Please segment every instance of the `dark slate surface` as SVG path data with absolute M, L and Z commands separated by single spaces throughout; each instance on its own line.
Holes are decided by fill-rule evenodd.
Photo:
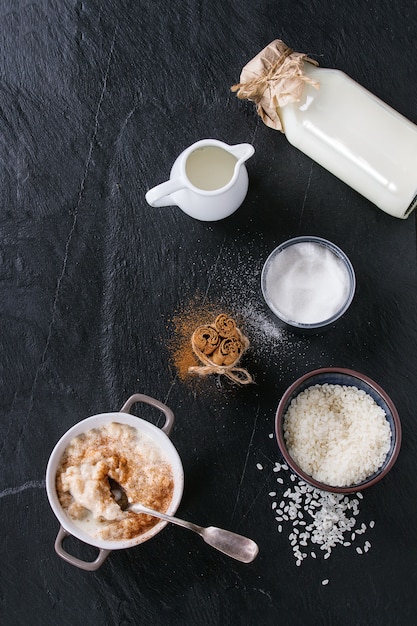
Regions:
M 242 66 L 276 36 L 294 48 L 314 55 L 323 66 L 340 68 L 417 123 L 416 4 L 412 0 L 334 3 L 329 0 L 236 2 L 232 0 L 99 2 L 3 0 L 0 5 L 1 275 L 1 455 L 0 459 L 1 535 L 0 621 L 4 625 L 99 624 L 411 624 L 416 617 L 417 439 L 415 406 L 417 281 L 415 215 L 402 222 L 383 213 L 288 144 L 283 136 L 263 126 L 250 103 L 239 102 L 228 88 L 238 80 Z M 87 574 L 58 559 L 52 546 L 59 526 L 46 498 L 44 476 L 49 455 L 59 437 L 76 422 L 95 413 L 117 410 L 134 391 L 149 394 L 170 405 L 176 416 L 172 439 L 184 462 L 186 486 L 179 514 L 198 523 L 221 525 L 256 539 L 261 552 L 254 564 L 244 565 L 222 556 L 182 529 L 170 527 L 141 547 L 112 553 L 99 571 Z M 287 535 L 278 533 L 268 493 L 278 487 L 272 469 L 279 456 L 272 434 L 275 407 L 286 388 L 296 377 L 316 367 L 334 365 L 357 368 L 381 384 L 397 404 L 405 436 L 398 462 L 385 480 L 365 493 L 358 521 L 376 520 L 366 537 L 373 546 L 366 555 L 339 546 L 328 559 L 307 560 L 296 568 Z M 281 240 L 301 234 L 321 235 L 341 246 L 352 259 L 358 278 L 357 295 L 346 317 L 323 337 L 271 339 L 259 286 L 260 269 L 267 255 Z M 153 209 L 145 203 L 145 190 L 166 179 L 175 157 L 188 145 L 207 136 L 233 143 L 251 141 L 257 151 L 248 164 L 250 187 L 245 204 L 232 217 L 217 223 L 196 222 L 176 208 Z M 175 314 L 197 296 L 207 303 L 220 300 L 230 311 L 245 304 L 252 349 L 245 362 L 258 384 L 240 390 L 208 378 L 198 389 L 178 379 L 169 348 Z

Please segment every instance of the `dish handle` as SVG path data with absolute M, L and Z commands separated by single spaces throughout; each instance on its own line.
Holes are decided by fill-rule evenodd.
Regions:
M 84 561 L 68 553 L 63 547 L 63 541 L 68 537 L 72 535 L 61 526 L 55 542 L 55 551 L 65 561 L 81 569 L 89 571 L 96 571 L 104 562 L 111 551 L 112 550 L 99 549 L 98 557 L 93 561 Z
M 171 409 L 159 401 L 153 398 L 143 394 L 134 394 L 127 400 L 120 410 L 121 412 L 130 413 L 130 410 L 135 403 L 142 402 L 153 406 L 161 411 L 165 416 L 165 423 L 161 429 L 167 436 L 169 436 L 173 426 L 174 422 L 174 414 Z

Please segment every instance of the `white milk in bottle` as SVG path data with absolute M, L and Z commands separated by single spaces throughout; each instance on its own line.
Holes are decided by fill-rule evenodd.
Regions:
M 319 67 L 304 55 L 294 52 L 285 46 L 280 40 L 276 40 L 249 63 L 242 72 L 241 83 L 232 89 L 243 92 L 238 97 L 247 97 L 257 102 L 259 113 L 266 124 L 285 133 L 289 142 L 294 145 L 390 215 L 405 219 L 417 205 L 417 126 L 354 81 L 341 71 Z

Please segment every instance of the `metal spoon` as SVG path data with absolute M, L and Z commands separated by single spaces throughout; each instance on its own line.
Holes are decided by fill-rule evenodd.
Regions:
M 259 551 L 257 544 L 252 540 L 233 532 L 212 526 L 208 527 L 202 527 L 190 522 L 148 508 L 138 503 L 129 504 L 125 490 L 115 481 L 109 479 L 112 494 L 122 510 L 127 510 L 136 513 L 144 513 L 183 527 L 193 531 L 200 535 L 207 544 L 227 555 L 239 561 L 246 563 L 252 562 L 256 557 Z

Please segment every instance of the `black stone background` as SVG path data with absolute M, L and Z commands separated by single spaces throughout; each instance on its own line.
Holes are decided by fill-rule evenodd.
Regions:
M 0 15 L 1 365 L 0 519 L 1 527 L 0 622 L 5 625 L 222 624 L 412 624 L 416 617 L 417 466 L 416 391 L 416 216 L 403 221 L 386 215 L 289 144 L 283 136 L 263 125 L 250 103 L 240 101 L 229 91 L 244 64 L 275 37 L 317 58 L 322 66 L 339 68 L 417 123 L 416 5 L 414 0 L 371 1 L 217 0 L 129 1 L 1 0 Z M 46 498 L 44 478 L 47 460 L 57 440 L 73 424 L 89 415 L 118 409 L 133 392 L 143 392 L 169 404 L 177 417 L 172 436 L 185 468 L 185 492 L 178 514 L 197 523 L 226 527 L 256 539 L 261 551 L 251 565 L 240 564 L 207 547 L 198 536 L 171 525 L 143 546 L 112 553 L 99 571 L 87 574 L 57 558 L 53 546 L 59 525 Z M 375 529 L 367 534 L 373 548 L 364 556 L 339 545 L 328 560 L 310 558 L 297 568 L 286 535 L 278 533 L 268 493 L 277 488 L 273 466 L 280 457 L 272 434 L 275 409 L 288 384 L 310 369 L 334 365 L 355 368 L 376 380 L 395 401 L 403 424 L 403 447 L 393 471 L 363 496 L 359 522 L 375 519 Z M 286 238 L 304 234 L 324 236 L 343 248 L 353 262 L 358 282 L 355 300 L 345 317 L 324 336 L 271 338 L 255 332 L 268 316 L 259 287 L 260 269 L 269 252 Z M 166 179 L 177 155 L 190 144 L 207 136 L 231 143 L 252 142 L 257 152 L 247 164 L 251 183 L 244 205 L 231 217 L 215 224 L 195 221 L 176 208 L 152 209 L 144 199 L 147 189 Z M 206 303 L 218 301 L 231 311 L 247 307 L 246 328 L 253 345 L 244 362 L 258 384 L 238 389 L 210 378 L 197 387 L 179 380 L 169 350 L 175 313 L 197 296 Z M 90 549 L 74 544 L 72 550 L 91 557 Z

